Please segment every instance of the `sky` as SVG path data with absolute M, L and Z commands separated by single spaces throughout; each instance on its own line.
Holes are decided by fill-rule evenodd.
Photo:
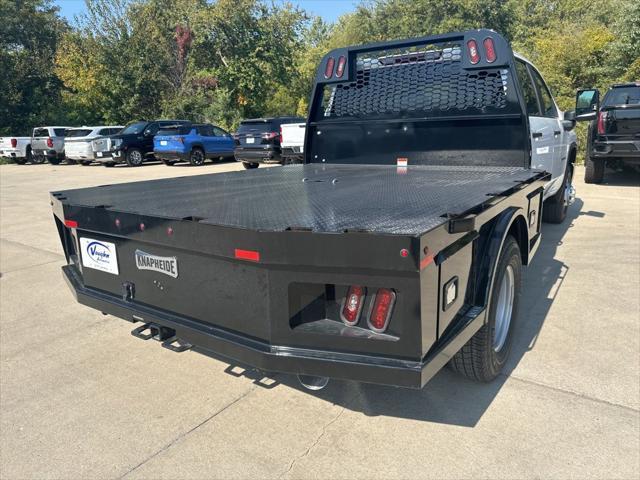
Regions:
M 331 22 L 335 21 L 339 16 L 355 9 L 355 5 L 360 2 L 356 0 L 287 0 L 291 3 L 297 5 L 311 13 L 319 15 L 325 20 Z M 53 3 L 60 7 L 60 11 L 63 16 L 72 21 L 74 16 L 85 11 L 85 4 L 84 0 L 54 0 Z M 284 3 L 284 0 L 276 0 L 276 2 Z

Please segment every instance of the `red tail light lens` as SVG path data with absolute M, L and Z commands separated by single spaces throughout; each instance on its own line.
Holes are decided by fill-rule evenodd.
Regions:
M 469 54 L 470 62 L 475 65 L 476 64 L 480 61 L 480 56 L 477 43 L 476 41 L 472 39 L 467 42 L 468 52 Z
M 599 135 L 606 135 L 605 124 L 607 117 L 607 112 L 600 112 L 598 113 L 597 126 L 597 131 Z
M 344 56 L 340 56 L 342 57 L 339 57 L 337 66 L 336 71 L 336 77 L 341 78 L 343 75 L 345 70 L 346 62 L 346 57 Z
M 17 139 L 13 138 L 11 140 L 11 146 L 12 148 L 16 148 L 17 146 Z
M 335 64 L 335 60 L 333 57 L 329 57 L 326 64 L 325 69 L 324 75 L 327 79 L 332 77 L 334 69 Z
M 396 299 L 396 293 L 390 289 L 382 288 L 377 291 L 369 317 L 368 322 L 369 328 L 374 331 L 380 333 L 385 331 L 388 325 Z
M 46 141 L 47 147 L 52 148 L 53 148 L 53 142 L 52 138 L 48 137 L 50 138 L 47 138 L 47 143 Z
M 489 63 L 493 63 L 496 59 L 496 55 L 494 42 L 492 38 L 488 37 L 488 38 L 484 39 L 483 44 L 485 52 L 487 62 Z
M 261 136 L 265 139 L 269 140 L 273 139 L 277 139 L 280 135 L 280 133 L 276 132 L 267 132 L 269 133 L 265 133 Z
M 365 287 L 359 286 L 350 286 L 344 299 L 340 315 L 342 321 L 346 324 L 350 326 L 357 324 L 359 320 L 364 303 L 366 292 Z

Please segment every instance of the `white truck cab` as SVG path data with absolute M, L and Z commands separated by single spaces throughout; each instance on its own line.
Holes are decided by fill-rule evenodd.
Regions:
M 546 170 L 552 174 L 552 178 L 545 186 L 544 196 L 545 202 L 544 216 L 547 221 L 558 223 L 562 221 L 566 212 L 566 207 L 574 201 L 575 190 L 572 184 L 574 164 L 577 150 L 577 136 L 574 129 L 576 123 L 574 111 L 563 112 L 559 109 L 544 80 L 534 65 L 522 55 L 514 52 L 516 69 L 528 115 L 531 139 L 531 165 L 533 169 Z

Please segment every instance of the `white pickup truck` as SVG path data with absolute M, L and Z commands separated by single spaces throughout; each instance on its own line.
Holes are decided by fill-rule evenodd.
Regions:
M 290 164 L 303 163 L 304 155 L 305 123 L 281 124 L 281 147 L 282 163 L 285 165 Z
M 0 157 L 5 157 L 13 159 L 18 164 L 23 164 L 28 161 L 32 161 L 31 146 L 31 137 L 24 137 L 11 136 L 7 137 L 0 137 Z
M 65 141 L 65 155 L 68 161 L 78 162 L 86 166 L 91 164 L 96 159 L 95 151 L 93 147 L 93 141 L 99 139 L 115 134 L 124 128 L 123 126 L 84 126 L 82 127 L 74 128 L 67 130 Z

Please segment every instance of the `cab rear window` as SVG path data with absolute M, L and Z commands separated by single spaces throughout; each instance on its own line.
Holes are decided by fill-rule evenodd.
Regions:
M 609 90 L 606 94 L 601 105 L 608 107 L 622 105 L 640 105 L 640 87 L 632 86 L 628 87 L 620 87 Z
M 71 130 L 67 131 L 66 137 L 69 138 L 80 137 L 84 137 L 90 134 L 92 130 L 90 129 L 82 129 L 78 130 Z
M 272 123 L 264 122 L 245 122 L 241 123 L 238 129 L 238 133 L 246 133 L 250 132 L 257 133 L 266 133 L 278 130 L 280 128 Z

